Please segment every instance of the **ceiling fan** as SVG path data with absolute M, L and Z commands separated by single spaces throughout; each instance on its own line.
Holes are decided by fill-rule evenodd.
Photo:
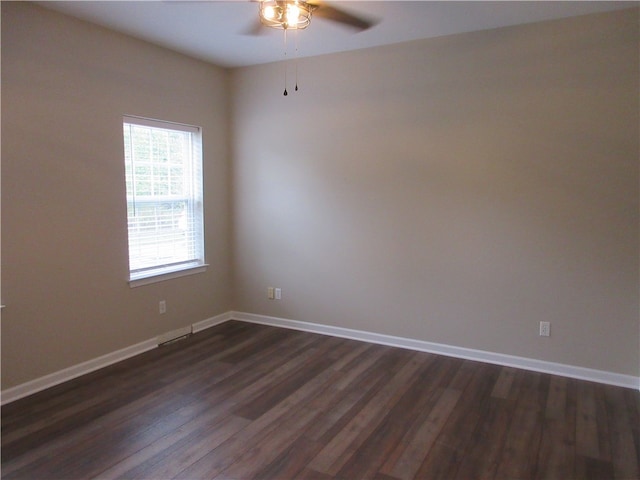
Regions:
M 346 11 L 317 0 L 257 0 L 259 4 L 259 21 L 247 32 L 254 35 L 260 34 L 264 26 L 284 30 L 297 30 L 304 29 L 310 25 L 312 14 L 347 26 L 359 31 L 363 31 L 374 26 L 377 22 L 361 16 L 357 16 Z
M 284 30 L 285 48 L 286 57 L 287 30 L 298 31 L 306 28 L 310 25 L 312 14 L 353 28 L 358 31 L 363 31 L 375 25 L 377 21 L 352 14 L 336 7 L 331 6 L 318 0 L 251 0 L 259 2 L 259 19 L 247 33 L 251 35 L 259 35 L 265 32 L 265 27 Z M 288 96 L 286 68 L 285 71 L 285 86 L 283 95 Z M 298 92 L 297 69 L 297 61 L 296 63 L 296 76 L 295 91 Z

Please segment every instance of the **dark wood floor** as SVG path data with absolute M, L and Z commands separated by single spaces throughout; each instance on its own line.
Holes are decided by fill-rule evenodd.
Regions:
M 640 395 L 638 391 L 361 342 L 232 321 L 3 407 L 2 412 L 2 478 L 45 479 L 131 478 L 248 479 L 394 479 L 559 478 L 631 479 L 640 477 Z

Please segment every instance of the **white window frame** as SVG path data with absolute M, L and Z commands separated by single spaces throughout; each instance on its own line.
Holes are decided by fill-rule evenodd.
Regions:
M 202 131 L 200 127 L 172 122 L 151 119 L 128 115 L 124 115 L 123 120 L 123 132 L 128 124 L 132 125 L 172 131 L 186 132 L 190 134 L 191 142 L 191 157 L 190 174 L 191 186 L 190 195 L 176 197 L 172 196 L 152 195 L 145 196 L 136 195 L 134 173 L 135 155 L 131 155 L 129 160 L 124 149 L 125 163 L 125 184 L 133 188 L 128 188 L 127 201 L 129 277 L 129 287 L 134 287 L 145 285 L 183 276 L 206 272 L 204 237 L 203 167 L 202 154 Z M 193 236 L 193 254 L 181 261 L 166 263 L 158 260 L 153 266 L 147 266 L 142 268 L 132 269 L 131 236 L 129 217 L 130 206 L 154 203 L 160 204 L 169 201 L 182 201 L 187 202 L 190 214 L 192 227 L 189 231 Z

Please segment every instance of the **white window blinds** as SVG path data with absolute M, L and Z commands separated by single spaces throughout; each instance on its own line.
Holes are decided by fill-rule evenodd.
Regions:
M 198 127 L 133 117 L 123 117 L 128 225 L 129 267 L 131 280 L 155 276 L 204 265 L 204 247 L 201 134 Z

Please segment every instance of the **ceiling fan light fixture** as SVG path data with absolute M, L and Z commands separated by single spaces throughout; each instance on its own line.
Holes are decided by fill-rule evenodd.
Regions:
M 313 7 L 306 2 L 301 0 L 261 0 L 259 13 L 261 22 L 266 26 L 279 29 L 304 29 L 309 25 L 311 18 Z
M 272 20 L 276 18 L 276 14 L 275 9 L 273 6 L 266 6 L 264 9 L 263 16 L 267 19 Z

